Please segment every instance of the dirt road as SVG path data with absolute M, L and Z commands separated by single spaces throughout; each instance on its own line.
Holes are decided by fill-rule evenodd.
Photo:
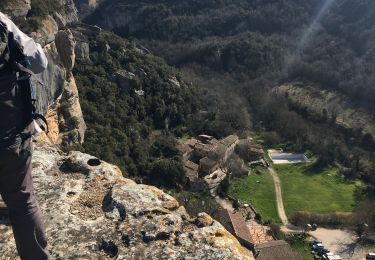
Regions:
M 276 197 L 277 209 L 279 217 L 283 224 L 281 228 L 282 231 L 287 232 L 291 232 L 302 231 L 297 227 L 291 224 L 288 220 L 285 210 L 283 202 L 281 186 L 281 181 L 277 173 L 273 168 L 269 167 L 268 170 L 272 176 L 275 188 Z
M 288 226 L 290 224 L 289 223 L 284 207 L 282 195 L 281 186 L 281 182 L 279 177 L 275 170 L 273 168 L 269 167 L 268 169 L 273 179 L 274 184 L 275 188 L 276 198 L 278 215 L 284 226 Z

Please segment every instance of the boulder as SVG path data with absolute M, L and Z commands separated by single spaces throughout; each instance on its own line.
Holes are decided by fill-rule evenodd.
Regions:
M 76 42 L 75 49 L 76 59 L 81 60 L 90 60 L 90 49 L 89 42 L 85 35 L 81 32 L 77 30 L 73 30 L 72 32 Z
M 176 88 L 180 88 L 181 86 L 181 85 L 177 78 L 175 77 L 171 77 L 169 80 L 169 82 L 172 86 Z
M 69 71 L 74 67 L 75 61 L 75 47 L 76 43 L 72 32 L 68 29 L 65 30 L 61 30 L 57 33 L 55 42 L 58 53 L 61 61 L 66 70 Z
M 121 89 L 126 92 L 129 92 L 134 86 L 134 80 L 136 79 L 136 75 L 135 74 L 125 70 L 118 70 L 113 76 L 113 78 Z

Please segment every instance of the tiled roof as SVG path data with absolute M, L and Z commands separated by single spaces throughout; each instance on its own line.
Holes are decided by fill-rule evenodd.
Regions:
M 217 163 L 216 161 L 209 159 L 211 158 L 205 157 L 200 160 L 200 164 L 205 167 L 212 167 L 216 165 Z
M 248 243 L 253 243 L 248 226 L 247 226 L 245 221 L 241 213 L 237 212 L 238 213 L 232 213 L 228 211 L 229 216 L 231 220 L 236 236 L 244 240 L 250 242 Z
M 212 148 L 212 146 L 210 145 L 199 143 L 198 143 L 193 147 L 196 149 L 204 151 L 208 151 L 207 152 L 211 150 Z
M 184 167 L 185 171 L 185 176 L 188 178 L 190 182 L 194 182 L 198 181 L 197 171 L 189 169 L 190 168 Z
M 238 136 L 234 135 L 229 135 L 231 136 L 228 136 L 220 141 L 222 144 L 228 147 L 232 145 L 233 144 L 238 141 Z
M 223 209 L 219 211 L 218 216 L 217 218 L 220 223 L 224 226 L 224 228 L 232 234 L 234 235 L 235 234 L 234 231 L 231 221 L 231 219 L 227 210 L 225 209 Z
M 262 244 L 256 247 L 256 250 L 259 250 L 260 252 L 257 258 L 257 260 L 286 260 L 284 259 L 293 260 L 300 260 L 302 259 L 300 255 L 296 252 L 292 250 L 288 243 L 283 240 L 279 240 L 277 241 L 273 241 Z
M 219 211 L 219 222 L 231 233 L 237 237 L 252 244 L 253 243 L 251 237 L 249 229 L 241 213 L 239 212 L 233 213 L 226 209 Z
M 265 153 L 263 149 L 256 148 L 255 147 L 248 149 L 253 153 L 260 154 L 264 155 L 262 154 L 266 154 Z
M 195 139 L 190 139 L 186 141 L 185 144 L 191 147 L 192 149 L 199 141 Z
M 179 144 L 178 146 L 178 150 L 183 154 L 192 152 L 193 150 L 189 145 L 183 144 Z
M 184 166 L 187 168 L 189 168 L 189 169 L 198 171 L 199 167 L 199 165 L 191 161 L 186 161 Z

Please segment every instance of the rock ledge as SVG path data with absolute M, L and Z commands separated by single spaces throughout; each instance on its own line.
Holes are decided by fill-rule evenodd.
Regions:
M 119 168 L 104 162 L 92 156 L 78 152 L 71 152 L 68 156 L 60 155 L 57 151 L 50 148 L 36 148 L 33 162 L 35 187 L 44 216 L 49 244 L 54 258 L 59 259 L 235 259 L 253 259 L 250 253 L 240 246 L 239 242 L 217 222 L 213 220 L 206 214 L 202 214 L 196 219 L 190 217 L 174 198 L 155 187 L 137 184 L 131 180 L 124 178 Z M 0 224 L 0 250 L 2 254 L 2 259 L 16 259 L 16 252 L 10 227 Z

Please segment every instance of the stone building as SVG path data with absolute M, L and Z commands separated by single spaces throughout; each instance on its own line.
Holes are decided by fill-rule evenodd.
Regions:
M 242 139 L 238 141 L 238 142 L 235 149 L 236 152 L 243 160 L 248 161 L 258 160 L 263 157 L 265 153 L 261 145 L 255 144 L 249 139 Z
M 203 157 L 205 158 L 200 159 L 199 163 L 200 165 L 199 169 L 200 171 L 203 175 L 207 175 L 212 173 L 218 169 L 219 167 L 218 163 L 215 161 L 207 157 Z
M 190 161 L 186 161 L 184 167 L 186 179 L 187 182 L 186 185 L 191 191 L 195 191 L 196 192 L 204 190 L 205 186 L 204 182 L 203 180 L 199 178 L 198 173 L 199 169 L 199 165 L 194 163 Z
M 227 161 L 230 156 L 234 153 L 236 145 L 239 139 L 240 138 L 236 135 L 231 135 L 221 140 L 220 141 L 221 144 L 224 145 L 225 149 L 225 152 L 223 157 L 223 161 Z

